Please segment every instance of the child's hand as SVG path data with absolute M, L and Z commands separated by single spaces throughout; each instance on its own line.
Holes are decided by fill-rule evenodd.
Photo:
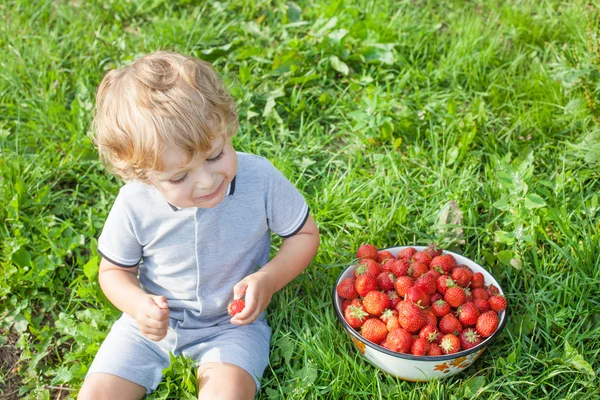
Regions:
M 234 293 L 234 299 L 239 299 L 245 296 L 245 306 L 243 310 L 230 319 L 231 323 L 238 325 L 244 325 L 249 324 L 256 320 L 261 312 L 268 306 L 275 291 L 273 287 L 274 286 L 270 279 L 268 274 L 260 271 L 248 276 L 236 284 L 233 289 Z
M 159 296 L 149 295 L 144 302 L 143 302 L 138 306 L 135 318 L 141 331 L 144 336 L 153 341 L 160 341 L 166 336 L 169 323 L 169 316 L 170 312 L 168 307 L 167 300 L 164 296 Z

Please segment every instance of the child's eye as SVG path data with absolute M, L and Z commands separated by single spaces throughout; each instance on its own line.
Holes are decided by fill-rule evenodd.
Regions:
M 207 157 L 206 161 L 210 163 L 215 162 L 222 158 L 224 155 L 224 151 L 222 150 L 216 157 L 208 159 Z
M 179 184 L 183 182 L 187 177 L 188 174 L 186 173 L 185 175 L 180 178 L 172 180 L 167 181 L 172 184 Z

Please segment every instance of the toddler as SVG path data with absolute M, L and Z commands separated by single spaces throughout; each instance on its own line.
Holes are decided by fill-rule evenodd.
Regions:
M 230 140 L 238 128 L 235 104 L 209 63 L 172 52 L 156 52 L 139 59 L 129 66 L 108 72 L 97 90 L 93 137 L 104 165 L 127 182 L 119 191 L 98 241 L 98 251 L 102 257 L 99 272 L 99 283 L 107 298 L 124 314 L 113 326 L 93 362 L 79 394 L 79 399 L 140 399 L 157 387 L 170 360 L 169 353 L 190 357 L 198 365 L 199 399 L 253 399 L 268 361 L 271 330 L 263 313 L 273 295 L 301 273 L 311 262 L 319 246 L 319 233 L 305 200 L 295 187 L 264 158 L 235 151 Z M 244 297 L 246 307 L 232 318 L 226 308 L 231 299 Z M 269 261 L 271 231 L 284 238 L 276 255 Z

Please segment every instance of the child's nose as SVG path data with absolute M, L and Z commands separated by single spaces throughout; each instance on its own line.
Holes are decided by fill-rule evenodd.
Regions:
M 213 175 L 208 169 L 204 168 L 199 168 L 196 174 L 196 187 L 200 189 L 208 189 L 212 188 L 214 182 L 214 178 Z

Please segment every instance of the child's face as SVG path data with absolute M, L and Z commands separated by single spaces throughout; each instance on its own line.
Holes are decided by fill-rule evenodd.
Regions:
M 164 171 L 153 171 L 150 176 L 149 182 L 156 187 L 170 204 L 180 208 L 194 207 L 201 208 L 212 208 L 221 202 L 226 194 L 230 183 L 236 175 L 238 162 L 237 156 L 229 138 L 221 136 L 214 140 L 212 148 L 207 154 L 199 156 L 186 165 L 186 153 L 179 149 L 170 147 L 165 149 L 161 156 L 164 167 Z

